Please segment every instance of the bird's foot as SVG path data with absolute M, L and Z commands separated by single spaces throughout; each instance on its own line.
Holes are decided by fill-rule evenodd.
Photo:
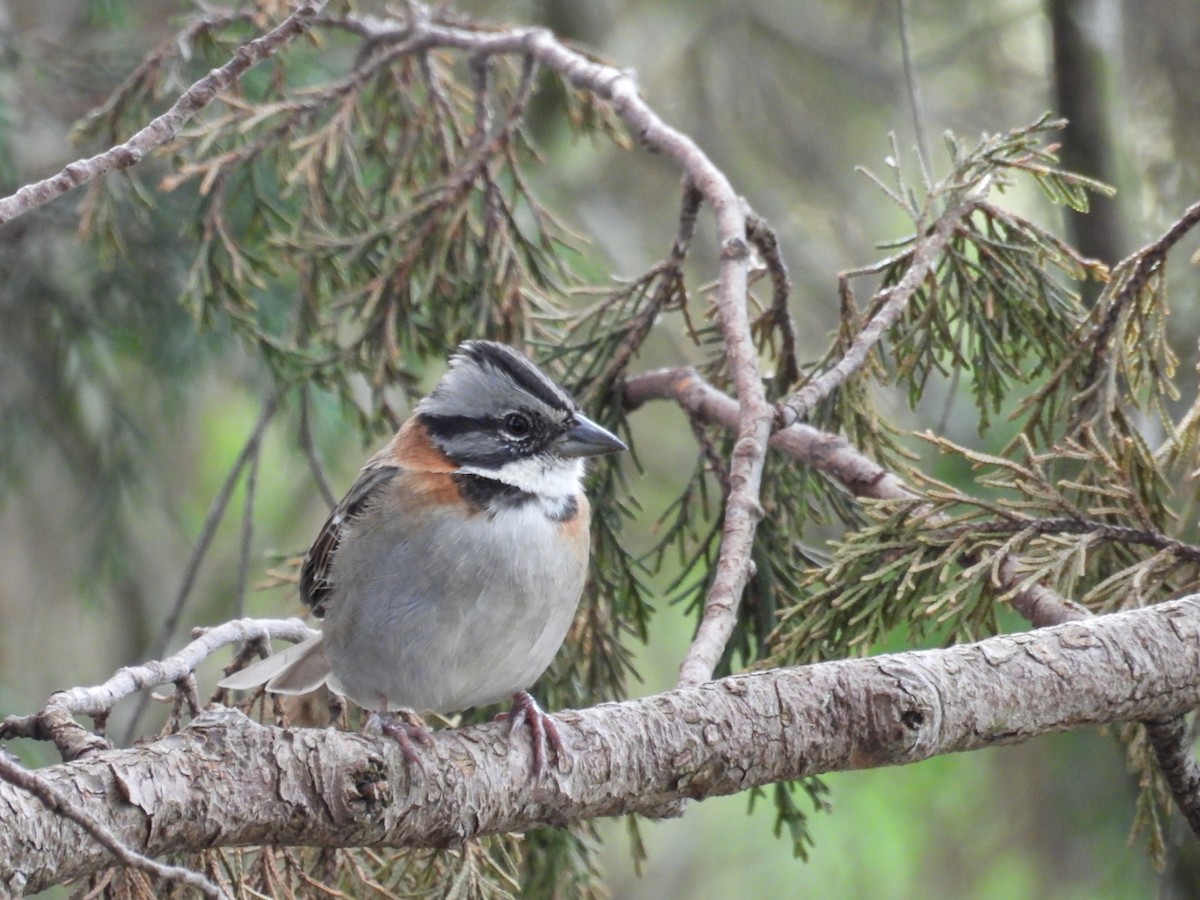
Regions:
M 544 771 L 549 752 L 553 750 L 556 760 L 561 764 L 567 754 L 554 720 L 550 715 L 544 712 L 528 692 L 523 691 L 514 695 L 512 707 L 509 712 L 500 714 L 497 719 L 508 719 L 510 736 L 523 725 L 528 725 L 532 737 L 533 763 L 534 774 L 539 775 Z
M 433 747 L 433 742 L 429 729 L 418 715 L 407 711 L 400 711 L 395 714 L 385 711 L 371 713 L 366 726 L 367 731 L 377 730 L 381 733 L 394 739 L 399 745 L 408 765 L 424 770 L 414 745 L 414 741 L 426 747 Z

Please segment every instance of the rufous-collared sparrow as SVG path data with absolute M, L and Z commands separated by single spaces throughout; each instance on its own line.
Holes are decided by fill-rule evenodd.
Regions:
M 325 622 L 322 634 L 223 679 L 222 687 L 244 689 L 264 685 L 269 692 L 303 694 L 324 685 L 374 713 L 371 720 L 400 743 L 410 761 L 416 758 L 411 739 L 429 740 L 424 729 L 391 713 L 450 712 L 514 697 L 511 726 L 527 723 L 533 734 L 535 771 L 542 770 L 549 747 L 562 754 L 557 729 L 526 691 L 548 667 L 570 627 L 585 582 L 589 550 L 590 507 L 582 488 L 584 458 L 626 449 L 621 439 L 584 417 L 571 397 L 521 354 L 506 345 L 468 340 L 451 357 L 449 369 L 388 444 L 370 459 L 325 524 L 301 564 L 300 596 Z

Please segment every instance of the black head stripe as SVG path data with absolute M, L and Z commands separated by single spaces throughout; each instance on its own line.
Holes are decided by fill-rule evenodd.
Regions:
M 573 411 L 576 407 L 571 397 L 554 383 L 531 362 L 518 352 L 505 345 L 488 341 L 467 341 L 460 346 L 459 352 L 481 365 L 489 365 L 504 373 L 516 384 L 532 396 L 551 407 L 564 411 Z
M 524 455 L 523 449 L 497 437 L 495 420 L 489 417 L 475 417 L 452 415 L 440 415 L 426 412 L 417 414 L 437 447 L 456 463 L 467 464 L 484 468 L 496 468 L 520 458 Z

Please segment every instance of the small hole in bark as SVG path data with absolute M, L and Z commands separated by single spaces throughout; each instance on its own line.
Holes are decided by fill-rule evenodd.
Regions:
M 907 727 L 915 730 L 924 724 L 924 715 L 920 710 L 911 709 L 904 711 L 901 715 L 901 722 Z

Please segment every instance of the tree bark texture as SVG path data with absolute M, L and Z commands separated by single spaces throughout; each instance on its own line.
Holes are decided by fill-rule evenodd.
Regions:
M 1176 716 L 1200 704 L 1200 596 L 1151 607 L 941 650 L 919 651 L 746 674 L 654 696 L 557 715 L 570 760 L 536 780 L 530 777 L 531 754 L 523 732 L 511 745 L 503 723 L 440 731 L 411 772 L 391 741 L 329 729 L 282 729 L 257 725 L 236 711 L 214 706 L 179 733 L 130 749 L 106 751 L 40 770 L 40 774 L 134 849 L 153 856 L 213 847 L 264 844 L 385 847 L 453 845 L 477 835 L 518 831 L 631 812 L 654 813 L 683 798 L 700 799 L 824 772 L 896 765 L 1101 723 Z M 0 889 L 15 893 L 40 889 L 111 864 L 111 858 L 78 828 L 12 785 L 0 783 Z

